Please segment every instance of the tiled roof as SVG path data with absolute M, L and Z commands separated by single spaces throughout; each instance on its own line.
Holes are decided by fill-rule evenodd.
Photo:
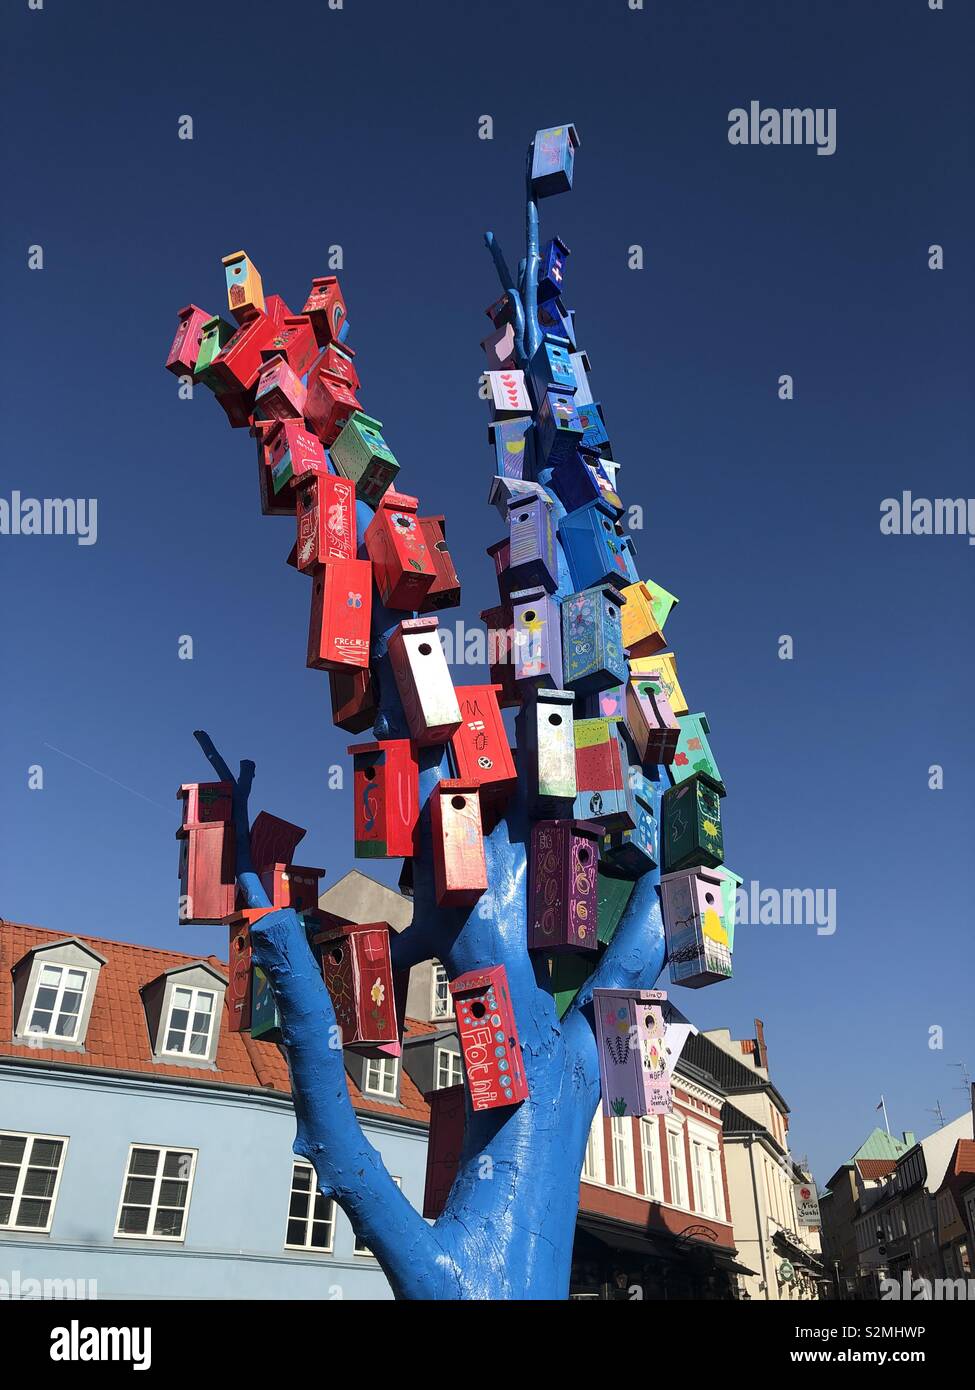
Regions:
M 107 958 L 98 979 L 83 1052 L 16 1045 L 12 1042 L 14 1032 L 12 970 L 31 949 L 65 939 L 64 933 L 28 925 L 4 922 L 0 923 L 0 1055 L 29 1060 L 179 1079 L 199 1085 L 224 1084 L 264 1088 L 290 1095 L 289 1073 L 282 1053 L 274 1043 L 254 1040 L 248 1035 L 230 1032 L 225 1002 L 214 1071 L 153 1061 L 148 1027 L 140 990 L 168 970 L 202 960 L 227 977 L 229 966 L 212 955 L 204 958 L 140 945 L 87 936 L 74 938 Z M 355 1110 L 428 1124 L 430 1109 L 402 1066 L 400 1070 L 400 1105 L 361 1094 L 350 1078 L 346 1078 Z M 430 1025 L 407 1018 L 406 1035 L 427 1031 Z
M 909 1145 L 877 1127 L 876 1127 L 852 1157 L 857 1163 L 862 1159 L 895 1159 L 908 1151 Z
M 722 1128 L 725 1134 L 761 1132 L 765 1130 L 765 1126 L 739 1110 L 729 1102 L 725 1102 L 721 1111 Z
M 895 1159 L 870 1158 L 856 1159 L 856 1167 L 863 1179 L 869 1181 L 876 1181 L 893 1173 L 897 1166 Z

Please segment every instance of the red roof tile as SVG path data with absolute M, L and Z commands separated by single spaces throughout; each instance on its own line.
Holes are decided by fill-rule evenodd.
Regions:
M 895 1159 L 877 1158 L 865 1158 L 856 1161 L 856 1166 L 861 1176 L 868 1181 L 876 1181 L 893 1173 L 897 1165 Z
M 290 1095 L 288 1069 L 280 1049 L 273 1043 L 253 1040 L 249 1035 L 231 1032 L 225 1014 L 219 1035 L 215 1071 L 153 1061 L 149 1031 L 139 991 L 169 969 L 204 960 L 226 977 L 230 967 L 214 956 L 198 957 L 151 947 L 88 936 L 76 937 L 105 957 L 95 994 L 83 1053 L 53 1048 L 37 1048 L 14 1044 L 12 970 L 32 948 L 65 939 L 64 933 L 25 924 L 0 922 L 0 1054 L 85 1068 L 97 1068 L 174 1078 L 205 1085 L 215 1083 L 266 1088 Z M 400 1105 L 363 1095 L 348 1077 L 349 1090 L 355 1110 L 429 1123 L 429 1107 L 402 1066 L 400 1070 Z M 437 1030 L 418 1020 L 406 1019 L 406 1036 Z

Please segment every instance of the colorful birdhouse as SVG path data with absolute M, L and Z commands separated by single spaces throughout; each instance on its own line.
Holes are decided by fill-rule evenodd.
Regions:
M 396 1041 L 398 1034 L 393 974 L 390 951 L 390 928 L 387 923 L 333 925 L 314 935 L 314 943 L 320 947 L 323 977 L 330 996 L 341 1033 L 343 1047 L 386 1044 Z
M 632 658 L 629 663 L 631 677 L 653 677 L 658 680 L 675 716 L 680 716 L 687 713 L 689 708 L 677 677 L 676 656 L 673 652 L 661 652 L 649 657 Z
M 501 689 L 497 684 L 458 686 L 455 691 L 463 720 L 450 739 L 451 762 L 456 777 L 478 788 L 483 813 L 498 811 L 513 792 L 517 783 L 517 773 L 498 699 Z
M 336 560 L 354 560 L 357 552 L 356 502 L 353 484 L 348 479 L 321 470 L 304 477 L 301 473 L 296 479 L 295 504 L 297 524 L 296 565 L 299 570 L 309 573 Z
M 286 450 L 286 437 L 281 432 L 281 421 L 254 421 L 251 432 L 258 442 L 258 457 L 261 509 L 262 515 L 294 515 L 294 497 L 290 488 L 283 489 L 281 493 L 275 493 L 270 445 L 275 442 L 281 451 Z
M 625 721 L 626 710 L 625 685 L 619 684 L 608 687 L 600 692 L 580 696 L 580 717 L 617 718 Z
M 177 799 L 182 801 L 182 826 L 183 830 L 211 824 L 229 822 L 232 817 L 232 784 L 228 782 L 212 782 L 199 784 L 182 784 L 177 791 Z
M 612 939 L 635 888 L 635 878 L 617 876 L 614 870 L 601 863 L 598 878 L 598 939 L 601 944 L 608 944 Z
M 291 908 L 297 911 L 308 911 L 318 909 L 319 882 L 326 872 L 323 868 L 306 867 L 283 862 L 278 862 L 261 870 L 260 879 L 274 909 Z
M 706 713 L 687 713 L 678 718 L 679 732 L 676 751 L 670 766 L 670 774 L 675 784 L 684 781 L 696 772 L 704 773 L 724 791 L 725 787 L 712 753 L 708 737 L 710 730 Z
M 526 793 L 533 814 L 547 816 L 566 814 L 571 808 L 577 793 L 577 781 L 573 716 L 574 691 L 538 689 L 524 704 L 518 740 L 519 753 L 524 749 L 527 777 Z
M 528 416 L 520 416 L 507 419 L 494 421 L 489 425 L 488 438 L 495 450 L 497 474 L 516 480 L 530 479 L 534 471 L 532 418 Z
M 275 332 L 269 344 L 261 350 L 262 358 L 266 361 L 277 355 L 283 356 L 298 378 L 305 378 L 318 354 L 318 348 L 310 322 L 305 315 L 285 316 L 282 323 L 275 325 Z
M 582 446 L 588 450 L 604 456 L 610 451 L 610 441 L 603 417 L 600 402 L 591 402 L 584 405 L 579 403 L 577 410 L 579 425 L 582 431 Z
M 581 143 L 574 125 L 568 124 L 536 131 L 533 143 L 530 180 L 533 194 L 537 198 L 550 196 L 571 190 L 572 186 L 575 152 Z
M 279 354 L 266 361 L 258 377 L 255 404 L 255 414 L 262 419 L 294 420 L 303 424 L 303 410 L 308 391 L 284 357 Z
M 630 679 L 627 685 L 627 724 L 640 761 L 645 769 L 662 765 L 672 765 L 677 753 L 680 725 L 664 693 L 661 680 L 654 675 L 641 676 Z
M 509 509 L 516 500 L 527 500 L 531 498 L 537 498 L 552 506 L 551 499 L 543 485 L 528 479 L 518 479 L 501 475 L 493 475 L 488 500 L 498 511 L 503 520 L 507 522 Z
M 477 784 L 461 779 L 442 779 L 432 793 L 430 803 L 434 866 L 435 894 L 438 907 L 472 906 L 487 889 L 487 872 L 481 812 Z
M 731 977 L 731 951 L 724 915 L 723 880 L 717 870 L 698 868 L 662 875 L 660 881 L 661 898 L 671 982 L 696 988 Z
M 277 862 L 291 863 L 298 844 L 307 833 L 305 829 L 262 810 L 256 817 L 251 827 L 250 840 L 250 851 L 253 870 L 259 874 L 263 869 Z
M 179 923 L 196 925 L 221 923 L 233 912 L 236 892 L 236 847 L 234 827 L 228 822 L 215 822 L 177 831 L 180 847 L 179 863 L 180 895 Z
M 487 658 L 491 682 L 499 688 L 499 703 L 502 708 L 518 707 L 523 701 L 515 680 L 513 649 L 513 618 L 510 603 L 505 603 L 483 611 L 479 615 L 487 627 Z
M 372 599 L 372 568 L 369 560 L 333 560 L 313 575 L 312 600 L 309 633 L 307 666 L 319 669 L 336 669 L 368 666 Z
M 535 397 L 540 403 L 550 390 L 572 397 L 576 389 L 575 375 L 571 360 L 568 341 L 553 335 L 545 335 L 530 362 L 530 376 Z
M 611 1117 L 638 1116 L 668 1113 L 672 1108 L 672 1096 L 665 1047 L 665 1026 L 662 1008 L 667 993 L 659 990 L 617 990 L 596 988 L 593 992 L 594 1017 L 597 1029 L 603 1115 Z
M 609 583 L 622 587 L 626 577 L 624 564 L 615 527 L 615 518 L 612 508 L 600 500 L 566 513 L 559 522 L 558 533 L 567 561 L 574 588 L 578 591 Z
M 414 611 L 420 607 L 436 577 L 434 565 L 424 532 L 417 518 L 417 498 L 389 490 L 382 498 L 364 536 L 366 548 L 374 567 L 374 576 L 382 603 L 388 608 Z
M 550 963 L 550 979 L 557 1018 L 562 1019 L 568 1011 L 582 986 L 588 979 L 597 965 L 597 958 L 592 954 L 585 954 L 565 952 L 553 956 Z
M 618 720 L 590 718 L 575 721 L 574 730 L 577 792 L 574 805 L 574 815 L 581 820 L 599 820 L 609 832 L 634 828 L 635 824 L 627 793 L 626 773 L 628 765 L 618 731 Z
M 443 514 L 429 517 L 420 517 L 419 521 L 434 568 L 435 577 L 420 607 L 421 612 L 437 611 L 459 605 L 461 597 L 460 581 L 445 538 L 445 518 Z
M 213 391 L 224 385 L 223 380 L 212 372 L 213 363 L 224 347 L 234 336 L 237 330 L 217 315 L 206 321 L 202 326 L 201 337 L 196 361 L 193 371 L 195 382 L 205 384 Z
M 622 502 L 611 483 L 598 455 L 585 454 L 577 450 L 573 455 L 554 470 L 551 479 L 551 487 L 567 511 L 572 511 L 596 501 L 603 502 L 617 517 L 623 510 Z
M 301 312 L 310 319 L 318 342 L 323 345 L 339 340 L 347 312 L 345 302 L 336 276 L 313 278 L 311 290 Z
M 237 911 L 229 920 L 229 941 L 227 1003 L 230 1032 L 249 1032 L 251 1025 L 253 968 L 252 963 L 252 950 L 250 933 L 252 924 L 274 909 L 266 908 Z
M 591 367 L 587 352 L 572 352 L 572 359 L 577 385 L 574 399 L 577 406 L 591 404 L 593 400 L 589 379 L 589 374 Z
M 399 464 L 383 437 L 381 423 L 358 410 L 347 420 L 331 448 L 331 457 L 338 471 L 356 484 L 356 497 L 376 507 L 394 481 L 399 470 Z
M 581 693 L 589 694 L 617 686 L 627 678 L 628 668 L 622 640 L 621 607 L 623 601 L 618 590 L 610 585 L 601 585 L 567 596 L 562 603 L 562 647 L 565 685 Z
M 722 862 L 724 855 L 721 808 L 722 789 L 703 773 L 697 773 L 668 789 L 662 797 L 663 829 L 663 868 L 668 873 L 699 866 L 714 868 Z
M 373 728 L 378 712 L 371 671 L 347 668 L 343 670 L 332 670 L 328 672 L 333 723 L 348 732 L 357 733 Z
M 205 325 L 221 321 L 192 303 L 179 310 L 177 330 L 166 360 L 166 369 L 177 375 L 193 375 L 203 339 Z
M 288 484 L 310 473 L 327 473 L 327 463 L 324 449 L 317 437 L 305 430 L 303 419 L 283 419 L 276 421 L 265 437 L 266 461 L 271 473 L 272 488 L 275 494 L 285 493 L 294 506 L 294 495 L 286 491 Z
M 635 767 L 631 767 L 628 780 L 631 793 L 631 812 L 636 819 L 633 829 L 619 830 L 605 837 L 603 844 L 603 853 L 607 861 L 622 871 L 635 877 L 660 865 L 661 788 Z
M 572 311 L 566 311 L 560 299 L 554 298 L 538 303 L 536 316 L 540 331 L 543 335 L 548 333 L 566 340 L 573 352 L 577 346 Z
M 537 414 L 536 437 L 536 457 L 537 467 L 549 466 L 553 467 L 571 458 L 575 453 L 584 437 L 579 415 L 575 407 L 573 396 L 565 391 L 551 388 L 540 397 Z
M 261 276 L 245 252 L 240 251 L 221 259 L 225 269 L 229 309 L 238 322 L 242 323 L 266 309 Z
M 304 406 L 304 417 L 310 429 L 328 446 L 333 445 L 346 424 L 360 409 L 357 396 L 346 382 L 323 370 L 316 364 L 309 372 L 307 394 Z
M 353 760 L 354 850 L 357 858 L 393 858 L 413 855 L 418 848 L 416 836 L 419 811 L 418 761 L 409 739 L 396 739 L 351 746 L 347 749 Z
M 544 497 L 516 497 L 509 505 L 508 512 L 510 546 L 508 570 L 508 581 L 513 589 L 525 589 L 540 586 L 549 592 L 554 592 L 558 586 L 558 564 L 551 504 Z
M 402 621 L 389 637 L 388 650 L 395 680 L 412 738 L 422 747 L 445 742 L 461 723 L 460 709 L 438 633 L 438 620 L 434 615 Z
M 562 820 L 539 820 L 532 826 L 528 899 L 528 948 L 550 952 L 575 951 L 596 951 L 598 944 L 598 898 L 597 873 L 602 825 L 594 822 Z
M 466 1120 L 465 1088 L 463 1083 L 435 1090 L 424 1096 L 430 1107 L 430 1114 L 424 1194 L 422 1214 L 425 1219 L 436 1219 L 443 1211 L 459 1167 L 462 1154 Z
M 262 312 L 258 312 L 239 326 L 234 334 L 220 349 L 207 368 L 196 377 L 220 396 L 238 394 L 256 388 L 264 362 L 263 351 L 270 343 L 276 331 L 273 321 Z
M 454 1002 L 458 1032 L 472 1108 L 475 1112 L 520 1104 L 529 1094 L 505 968 L 499 965 L 460 976 L 449 984 Z
M 510 599 L 511 585 L 509 578 L 510 564 L 510 538 L 506 537 L 486 549 L 486 553 L 492 560 L 494 564 L 500 597 L 506 601 Z
M 532 413 L 532 405 L 523 370 L 508 369 L 501 371 L 490 371 L 485 374 L 495 419 L 500 419 Z
M 553 237 L 542 250 L 538 269 L 537 290 L 539 302 L 544 302 L 556 299 L 562 294 L 566 263 L 570 253 L 569 248 L 557 237 Z
M 510 596 L 513 618 L 513 650 L 515 679 L 521 689 L 543 687 L 563 689 L 562 640 L 559 603 L 540 586 L 533 588 L 513 591 Z
M 488 371 L 507 371 L 515 368 L 515 335 L 513 323 L 506 323 L 495 329 L 480 343 L 487 359 Z
M 355 354 L 354 349 L 337 342 L 329 342 L 321 351 L 314 364 L 315 369 L 320 370 L 348 386 L 351 391 L 358 394 L 361 384 L 357 369 L 354 362 Z
M 618 543 L 622 554 L 625 573 L 629 583 L 640 583 L 639 573 L 636 561 L 636 549 L 632 536 L 621 536 Z
M 639 583 L 624 586 L 622 592 L 626 601 L 622 616 L 622 637 L 624 646 L 629 650 L 631 657 L 650 656 L 665 647 L 666 642 L 653 614 L 650 593 L 645 584 Z
M 721 880 L 722 907 L 722 915 L 728 939 L 728 945 L 729 951 L 733 952 L 736 921 L 738 892 L 742 885 L 743 881 L 742 877 L 729 870 L 724 864 L 714 870 Z
M 671 611 L 678 603 L 679 599 L 661 586 L 656 584 L 651 580 L 646 580 L 644 583 L 649 595 L 653 616 L 658 626 L 662 630 Z
M 280 1018 L 269 979 L 261 968 L 254 964 L 252 973 L 251 994 L 251 1019 L 250 1034 L 253 1039 L 276 1043 L 280 1043 L 282 1039 Z

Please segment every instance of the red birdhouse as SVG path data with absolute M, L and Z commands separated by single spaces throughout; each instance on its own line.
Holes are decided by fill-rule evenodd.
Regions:
M 177 799 L 183 800 L 182 815 L 182 828 L 186 829 L 229 821 L 232 815 L 232 785 L 227 782 L 197 784 L 182 784 L 177 792 Z
M 396 1041 L 398 1035 L 393 976 L 390 953 L 390 926 L 385 923 L 337 925 L 315 935 L 314 940 L 321 949 L 323 977 L 333 1003 L 344 1046 L 389 1044 Z
M 443 515 L 418 518 L 435 571 L 435 578 L 419 607 L 420 612 L 430 612 L 459 605 L 461 596 L 460 582 L 445 539 L 445 519 Z
M 459 1166 L 465 1131 L 465 1087 L 461 1084 L 435 1090 L 424 1097 L 430 1105 L 430 1118 L 425 1183 L 422 1216 L 428 1219 L 436 1219 L 444 1209 Z
M 315 362 L 315 367 L 320 369 L 346 384 L 357 395 L 360 388 L 360 379 L 354 362 L 355 350 L 345 344 L 333 342 L 326 345 Z
M 314 574 L 308 646 L 307 666 L 319 669 L 366 668 L 369 664 L 369 646 L 372 598 L 372 568 L 369 560 L 334 560 Z
M 348 751 L 353 757 L 354 854 L 358 858 L 406 857 L 417 852 L 416 831 L 419 812 L 418 766 L 415 752 L 409 738 L 349 746 Z
M 341 671 L 335 670 L 329 672 L 329 681 L 333 723 L 348 732 L 360 733 L 373 726 L 378 712 L 371 673 L 369 669 L 347 668 Z
M 308 390 L 282 354 L 278 354 L 264 363 L 257 380 L 255 406 L 255 413 L 258 418 L 267 419 L 294 420 L 303 423 L 302 416 Z
M 347 421 L 360 407 L 356 395 L 345 382 L 331 375 L 316 365 L 309 373 L 307 394 L 304 405 L 304 416 L 309 426 L 327 447 L 333 444 Z
M 321 868 L 311 868 L 283 862 L 277 862 L 261 870 L 261 881 L 274 909 L 292 908 L 297 911 L 310 911 L 318 908 L 319 881 L 326 871 Z
M 438 906 L 471 906 L 487 890 L 487 872 L 480 807 L 477 785 L 463 779 L 446 779 L 439 782 L 430 799 L 436 901 Z
M 250 851 L 253 869 L 258 875 L 264 869 L 276 863 L 289 863 L 293 858 L 295 849 L 306 834 L 306 830 L 262 810 L 255 818 L 250 831 Z
M 491 681 L 500 688 L 499 703 L 502 708 L 519 707 L 524 699 L 515 681 L 513 612 L 510 603 L 506 603 L 481 611 L 480 616 L 487 628 L 487 658 Z
M 269 345 L 261 351 L 265 361 L 278 354 L 282 355 L 298 377 L 305 377 L 319 352 L 310 321 L 305 315 L 284 315 L 280 323 L 276 322 L 276 331 Z M 270 298 L 266 309 L 270 316 Z
M 179 919 L 182 924 L 220 924 L 233 912 L 236 892 L 236 847 L 234 827 L 227 821 L 177 831 L 180 847 L 179 867 L 180 887 L 180 906 Z
M 451 736 L 450 744 L 453 767 L 457 777 L 479 788 L 482 810 L 496 812 L 502 807 L 517 785 L 517 773 L 504 724 L 498 697 L 502 690 L 501 685 L 456 686 L 455 691 L 461 711 L 462 724 Z
M 369 558 L 373 562 L 375 579 L 382 603 L 389 608 L 413 611 L 419 608 L 436 578 L 436 572 L 424 532 L 417 518 L 417 499 L 388 489 L 383 496 L 372 520 L 366 530 L 364 539 Z
M 166 368 L 177 375 L 192 375 L 199 352 L 202 339 L 202 328 L 213 316 L 192 303 L 179 310 L 178 319 L 178 327 L 166 363 Z
M 230 1032 L 248 1032 L 251 1026 L 252 990 L 253 971 L 252 967 L 251 926 L 275 908 L 241 909 L 229 919 L 229 959 L 227 1001 Z
M 474 1112 L 520 1104 L 529 1094 L 505 968 L 499 965 L 459 977 L 449 985 L 454 1000 L 458 1031 L 472 1106 Z
M 314 277 L 310 293 L 302 311 L 310 319 L 319 343 L 323 345 L 338 340 L 346 315 L 346 305 L 336 276 Z
M 271 484 L 275 495 L 281 498 L 289 511 L 294 509 L 294 493 L 289 489 L 288 484 L 319 471 L 324 472 L 327 468 L 324 449 L 319 440 L 305 428 L 302 420 L 288 419 L 273 422 L 265 437 L 265 459 L 271 473 Z
M 295 508 L 297 520 L 297 538 L 296 565 L 299 570 L 308 573 L 335 560 L 355 560 L 357 547 L 355 489 L 352 481 L 324 471 L 324 452 L 322 470 L 296 480 Z

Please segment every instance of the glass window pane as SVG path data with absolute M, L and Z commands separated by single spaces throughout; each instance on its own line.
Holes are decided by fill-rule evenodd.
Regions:
M 210 1026 L 210 1013 L 196 1010 L 193 1014 L 192 1032 L 208 1034 Z
M 53 986 L 56 988 L 60 982 L 62 972 L 61 967 L 48 964 L 44 964 L 41 968 L 38 979 L 41 985 Z
M 163 1175 L 167 1178 L 174 1178 L 184 1181 L 189 1179 L 191 1169 L 192 1155 L 184 1151 L 171 1151 L 166 1154 L 163 1169 Z
M 305 1226 L 303 1221 L 299 1220 L 289 1220 L 287 1228 L 286 1244 L 290 1245 L 303 1246 L 305 1238 Z
M 173 1004 L 174 1008 L 189 1009 L 192 1001 L 192 990 L 184 987 L 176 987 L 173 993 Z
M 57 992 L 54 988 L 42 987 L 37 992 L 35 1000 L 35 1006 L 45 1010 L 53 1010 L 57 996 Z
M 308 1209 L 308 1195 L 299 1193 L 292 1193 L 289 1206 L 289 1217 L 294 1218 L 306 1218 Z
M 0 1226 L 10 1225 L 12 1208 L 12 1198 L 8 1196 L 4 1196 L 0 1195 Z
M 45 1034 L 50 1033 L 53 1014 L 48 1011 L 35 1010 L 30 1018 L 29 1031 Z
M 0 1136 L 0 1163 L 9 1163 L 20 1164 L 26 1147 L 26 1137 L 5 1134 Z
M 186 1034 L 175 1031 L 170 1031 L 167 1036 L 165 1050 L 169 1052 L 179 1052 L 183 1050 L 183 1046 Z
M 154 1187 L 154 1181 L 150 1178 L 129 1178 L 125 1186 L 123 1197 L 123 1201 L 128 1204 L 151 1205 Z
M 73 1038 L 75 1033 L 78 1019 L 77 1014 L 61 1014 L 58 1018 L 55 1030 L 56 1036 L 64 1038 Z
M 182 1230 L 183 1214 L 182 1210 L 171 1210 L 161 1209 L 157 1211 L 154 1226 L 154 1234 L 166 1236 L 179 1236 Z
M 34 1138 L 30 1158 L 30 1167 L 40 1166 L 55 1167 L 59 1164 L 63 1148 L 63 1142 L 59 1140 L 53 1140 Z
M 2 1166 L 0 1169 L 0 1193 L 12 1193 L 16 1190 L 19 1174 L 19 1169 L 11 1166 Z
M 132 1151 L 129 1167 L 130 1174 L 155 1176 L 158 1166 L 159 1154 L 157 1150 L 145 1148 L 137 1148 Z
M 22 1199 L 19 1204 L 17 1215 L 17 1224 L 25 1227 L 44 1228 L 48 1223 L 51 1204 L 50 1201 L 42 1201 Z
M 208 1015 L 212 1013 L 213 1008 L 214 996 L 207 992 L 202 992 L 197 995 L 195 1006 L 198 1015 Z
M 144 1234 L 148 1231 L 149 1209 L 144 1207 L 123 1207 L 119 1223 L 119 1231 L 128 1234 Z
M 311 1170 L 300 1165 L 294 1165 L 292 1187 L 294 1191 L 306 1192 L 310 1191 L 312 1174 Z
M 326 1197 L 320 1192 L 316 1192 L 314 1210 L 314 1219 L 317 1221 L 324 1221 L 331 1222 L 332 1218 L 332 1199 Z
M 207 1052 L 208 1038 L 207 1034 L 193 1033 L 190 1038 L 189 1047 L 189 1054 L 196 1056 L 205 1056 Z
M 83 990 L 86 979 L 86 975 L 84 971 L 78 970 L 69 970 L 67 973 L 66 988 L 70 990 Z
M 50 1197 L 53 1193 L 57 1177 L 56 1170 L 42 1168 L 40 1169 L 30 1168 L 27 1173 L 23 1190 L 24 1196 L 35 1197 Z
M 188 1183 L 172 1180 L 165 1180 L 160 1184 L 159 1199 L 160 1204 L 167 1207 L 183 1207 L 186 1203 Z
M 174 1008 L 170 1016 L 170 1028 L 174 1030 L 187 1031 L 189 1020 L 189 1010 L 181 1008 Z
M 80 1007 L 83 996 L 82 992 L 74 990 L 68 990 L 62 995 L 61 1012 L 76 1013 L 80 1012 Z

